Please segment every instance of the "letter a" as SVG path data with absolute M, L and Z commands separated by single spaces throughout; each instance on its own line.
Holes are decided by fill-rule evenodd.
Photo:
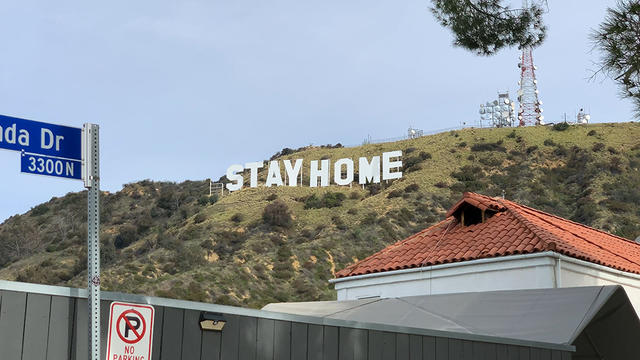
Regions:
M 283 182 L 280 171 L 279 162 L 277 161 L 271 161 L 269 165 L 267 178 L 266 178 L 265 186 L 269 187 L 273 185 L 282 186 Z

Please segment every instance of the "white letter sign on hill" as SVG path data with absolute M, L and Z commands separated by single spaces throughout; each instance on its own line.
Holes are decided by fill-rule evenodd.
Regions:
M 151 360 L 152 343 L 153 335 L 153 328 L 154 310 L 153 306 L 118 302 L 112 302 L 110 310 L 110 316 L 108 332 L 106 358 L 108 360 Z
M 370 161 L 367 157 L 359 157 L 358 162 L 358 179 L 355 179 L 355 161 L 350 158 L 340 158 L 331 166 L 329 159 L 311 160 L 308 167 L 309 181 L 309 187 L 328 187 L 332 178 L 335 185 L 344 186 L 349 186 L 355 181 L 362 185 L 369 183 L 380 183 L 382 177 L 384 181 L 402 178 L 402 150 L 382 152 L 382 161 L 380 156 L 373 156 Z M 273 186 L 298 186 L 298 177 L 302 181 L 302 173 L 307 173 L 302 170 L 304 159 L 295 159 L 295 164 L 289 159 L 284 159 L 284 175 L 281 169 L 280 160 L 270 160 L 264 185 L 268 187 Z M 249 169 L 249 183 L 252 188 L 258 187 L 259 169 L 264 168 L 264 162 L 250 162 L 243 165 L 232 165 L 227 169 L 226 176 L 227 180 L 226 187 L 231 192 L 241 190 L 245 182 L 243 172 Z M 333 177 L 330 176 L 333 168 Z

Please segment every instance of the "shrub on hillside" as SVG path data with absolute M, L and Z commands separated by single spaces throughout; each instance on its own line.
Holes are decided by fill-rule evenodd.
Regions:
M 592 148 L 592 151 L 597 152 L 601 151 L 605 148 L 605 144 L 603 143 L 595 143 Z
M 392 191 L 388 193 L 387 198 L 393 198 L 402 196 L 403 192 L 402 191 L 398 189 L 399 190 L 392 190 Z
M 587 134 L 587 136 L 594 136 L 598 133 L 594 130 L 590 130 Z
M 495 151 L 506 152 L 506 148 L 501 145 L 503 141 L 498 141 L 500 142 L 492 143 L 479 143 L 472 145 L 471 150 L 472 151 L 476 152 L 489 151 Z
M 444 182 L 441 181 L 434 184 L 434 186 L 438 188 L 447 188 L 448 186 L 448 184 Z
M 366 187 L 369 193 L 369 196 L 372 196 L 377 194 L 382 190 L 382 186 L 380 184 L 376 184 L 374 183 L 372 184 L 368 184 Z
M 195 215 L 194 220 L 193 220 L 195 224 L 198 224 L 204 222 L 207 218 L 206 214 L 202 213 L 199 213 Z
M 420 158 L 424 160 L 431 159 L 432 157 L 433 156 L 429 153 L 424 151 L 421 151 L 419 154 Z
M 406 187 L 405 187 L 404 191 L 408 193 L 410 192 L 414 192 L 419 190 L 419 185 L 414 183 L 415 184 L 411 184 Z
M 285 228 L 289 228 L 292 224 L 292 217 L 288 207 L 285 203 L 279 200 L 276 200 L 266 206 L 263 212 L 262 218 L 265 223 L 269 225 L 282 227 Z
M 32 209 L 30 215 L 31 216 L 39 216 L 44 214 L 48 212 L 49 211 L 49 207 L 45 204 L 40 204 Z
M 482 176 L 482 170 L 480 167 L 474 166 L 465 165 L 458 171 L 450 173 L 452 174 L 450 175 L 459 181 L 465 182 L 468 181 L 476 181 L 478 176 Z
M 232 222 L 238 223 L 242 222 L 244 219 L 244 214 L 240 213 L 236 213 L 230 218 Z
M 137 235 L 137 231 L 136 227 L 130 224 L 126 224 L 121 227 L 118 234 L 114 240 L 114 245 L 116 249 L 120 249 L 124 248 L 128 246 L 136 240 Z
M 340 230 L 344 230 L 348 229 L 348 227 L 345 223 L 340 216 L 336 215 L 332 217 L 332 221 L 335 226 Z
M 544 145 L 547 146 L 554 146 L 557 144 L 551 139 L 545 139 L 544 141 Z
M 556 149 L 554 149 L 553 153 L 554 155 L 559 157 L 563 157 L 568 155 L 568 151 L 565 147 L 561 145 L 557 145 Z
M 552 129 L 556 131 L 564 131 L 568 129 L 570 125 L 566 122 L 562 122 L 553 125 Z
M 498 157 L 494 156 L 489 156 L 485 157 L 482 157 L 478 159 L 479 162 L 487 166 L 494 167 L 502 164 L 503 160 Z
M 406 172 L 410 172 L 415 171 L 420 169 L 419 163 L 423 161 L 420 157 L 414 156 L 413 157 L 409 157 L 404 160 L 403 162 L 403 166 L 402 170 Z
M 207 205 L 216 203 L 218 200 L 219 199 L 217 194 L 213 194 L 210 196 L 206 196 L 208 195 L 203 196 L 198 199 L 198 204 L 201 206 L 207 206 Z
M 305 204 L 304 208 L 307 209 L 332 208 L 341 206 L 343 201 L 346 197 L 345 193 L 337 192 L 325 192 L 320 198 L 315 194 L 311 195 L 305 200 Z

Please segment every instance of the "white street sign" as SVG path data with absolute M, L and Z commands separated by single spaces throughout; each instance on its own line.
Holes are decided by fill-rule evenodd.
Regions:
M 110 307 L 109 328 L 108 332 L 106 358 L 108 360 L 151 360 L 152 343 L 153 335 L 153 328 L 154 310 L 153 306 L 118 302 L 113 302 Z

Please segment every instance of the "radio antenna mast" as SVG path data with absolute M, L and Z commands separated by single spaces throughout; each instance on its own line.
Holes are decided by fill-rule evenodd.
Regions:
M 533 64 L 532 46 L 524 46 L 522 52 L 518 65 L 521 73 L 519 82 L 520 88 L 517 93 L 520 106 L 518 112 L 519 126 L 536 125 L 544 125 L 543 121 L 544 117 L 542 114 L 543 110 L 540 106 L 542 104 L 538 96 L 537 81 L 535 73 L 538 67 Z M 528 0 L 523 0 L 523 9 L 528 9 L 529 5 Z

